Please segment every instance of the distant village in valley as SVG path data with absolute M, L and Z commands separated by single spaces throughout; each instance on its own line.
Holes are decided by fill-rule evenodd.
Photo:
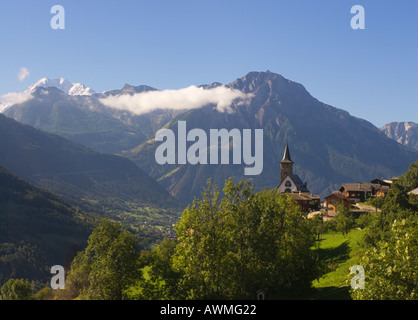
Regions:
M 384 198 L 390 190 L 391 184 L 400 177 L 393 177 L 390 179 L 377 178 L 369 182 L 347 183 L 342 183 L 339 189 L 326 196 L 323 202 L 319 195 L 315 195 L 310 192 L 307 187 L 307 183 L 302 181 L 298 175 L 293 172 L 293 162 L 291 158 L 288 144 L 287 143 L 283 157 L 280 163 L 280 183 L 277 188 L 278 192 L 291 196 L 298 204 L 303 212 L 307 212 L 309 218 L 314 216 L 320 214 L 324 220 L 331 220 L 337 215 L 339 206 L 343 206 L 348 209 L 354 212 L 379 212 L 380 210 L 364 202 L 373 197 Z M 410 192 L 418 195 L 418 188 Z

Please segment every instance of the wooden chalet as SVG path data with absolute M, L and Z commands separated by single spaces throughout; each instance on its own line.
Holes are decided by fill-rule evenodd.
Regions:
M 330 196 L 325 197 L 326 203 L 326 212 L 336 213 L 336 207 L 342 203 L 345 207 L 349 208 L 353 205 L 359 202 L 363 202 L 372 197 L 385 197 L 389 191 L 392 180 L 375 179 L 368 183 L 346 183 L 342 184 L 338 191 L 333 192 Z
M 390 187 L 385 185 L 382 185 L 376 192 L 375 196 L 378 197 L 385 197 L 389 191 L 390 189 Z
M 331 213 L 337 213 L 337 207 L 342 204 L 345 207 L 349 209 L 351 208 L 351 205 L 355 203 L 355 200 L 349 198 L 344 195 L 339 191 L 335 191 L 330 195 L 326 197 L 325 196 L 326 204 L 326 212 Z
M 308 192 L 290 192 L 285 194 L 291 197 L 297 202 L 300 207 L 302 211 L 307 212 L 312 211 L 316 211 L 320 209 L 320 197 L 316 195 L 313 195 Z
M 358 182 L 360 183 L 346 183 L 342 185 L 338 191 L 342 193 L 341 194 L 347 198 L 353 199 L 356 202 L 362 202 L 366 201 L 369 197 L 377 195 L 376 194 L 376 192 L 382 188 L 382 185 L 378 184 L 370 183 L 362 183 Z

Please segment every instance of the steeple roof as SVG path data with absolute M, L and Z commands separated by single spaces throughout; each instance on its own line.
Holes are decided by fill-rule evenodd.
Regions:
M 287 143 L 286 146 L 283 158 L 281 162 L 289 162 L 293 163 L 293 161 L 291 160 L 289 148 Z

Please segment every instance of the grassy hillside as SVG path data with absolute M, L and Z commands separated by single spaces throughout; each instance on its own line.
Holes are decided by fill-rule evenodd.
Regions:
M 361 238 L 365 233 L 366 229 L 361 230 L 355 229 L 350 231 L 345 238 L 341 232 L 329 231 L 322 235 L 322 239 L 319 242 L 318 254 L 321 261 L 324 265 L 324 273 L 320 279 L 313 281 L 314 293 L 309 298 L 314 300 L 321 299 L 331 300 L 336 299 L 352 299 L 348 293 L 350 284 L 347 280 L 350 273 L 350 268 L 357 264 L 360 247 L 359 242 Z

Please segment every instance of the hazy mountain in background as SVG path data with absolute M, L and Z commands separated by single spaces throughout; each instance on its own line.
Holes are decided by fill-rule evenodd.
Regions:
M 413 122 L 392 122 L 387 124 L 379 129 L 386 134 L 390 138 L 398 142 L 399 143 L 414 149 L 418 151 L 418 124 Z
M 158 91 L 157 89 L 144 85 L 134 86 L 129 84 L 125 84 L 123 88 L 119 90 L 120 89 L 117 89 L 101 93 L 102 94 L 98 94 L 95 96 L 103 97 L 120 95 L 125 94 L 134 95 L 132 94 L 139 93 L 153 91 Z

